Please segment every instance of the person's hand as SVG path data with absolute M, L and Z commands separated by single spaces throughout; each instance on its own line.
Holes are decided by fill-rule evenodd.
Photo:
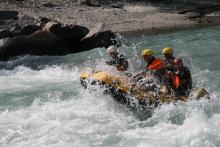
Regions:
M 145 70 L 144 72 L 143 70 L 140 74 L 143 76 L 147 75 L 146 74 Z
M 176 71 L 175 74 L 178 75 L 180 74 L 180 71 Z

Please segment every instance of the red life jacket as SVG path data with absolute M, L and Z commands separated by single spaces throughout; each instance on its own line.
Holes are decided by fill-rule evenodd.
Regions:
M 153 61 L 152 62 L 147 68 L 149 70 L 159 70 L 164 67 L 164 63 L 162 59 L 157 58 Z

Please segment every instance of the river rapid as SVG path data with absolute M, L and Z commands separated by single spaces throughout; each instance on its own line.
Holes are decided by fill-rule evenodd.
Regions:
M 61 57 L 47 57 L 27 56 L 14 60 L 0 63 L 0 147 L 9 147 L 82 147 L 156 147 L 160 146 L 167 147 L 216 147 L 220 146 L 220 61 L 220 26 L 216 27 L 210 27 L 184 30 L 175 32 L 167 32 L 159 34 L 134 36 L 126 37 L 122 36 L 122 46 L 119 51 L 129 59 L 130 67 L 130 72 L 137 72 L 144 68 L 145 64 L 140 57 L 141 50 L 146 47 L 155 49 L 157 57 L 162 57 L 161 50 L 163 47 L 170 46 L 174 48 L 174 55 L 183 57 L 184 62 L 190 69 L 192 74 L 194 86 L 206 88 L 210 94 L 211 100 L 203 99 L 199 101 L 192 100 L 186 103 L 182 102 L 175 104 L 166 104 L 154 110 L 151 117 L 144 119 L 140 119 L 139 115 L 127 107 L 117 103 L 109 95 L 103 95 L 101 91 L 92 91 L 81 88 L 79 75 L 86 67 L 102 66 L 102 68 L 109 68 L 103 62 L 107 60 L 106 50 L 102 48 L 98 48 L 90 51 Z

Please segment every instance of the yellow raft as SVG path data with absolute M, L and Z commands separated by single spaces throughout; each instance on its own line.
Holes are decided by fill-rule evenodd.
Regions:
M 141 86 L 136 85 L 134 86 L 136 87 L 132 86 L 132 79 L 131 77 L 114 75 L 108 72 L 102 71 L 95 71 L 91 72 L 87 71 L 82 73 L 80 77 L 81 79 L 81 84 L 84 86 L 88 84 L 93 82 L 108 86 L 109 87 L 113 88 L 115 90 L 112 90 L 113 96 L 119 96 L 118 100 L 120 101 L 120 96 L 121 98 L 125 95 L 126 96 L 134 96 L 137 100 L 142 102 L 144 101 L 152 104 L 155 103 L 167 103 L 174 102 L 179 100 L 182 101 L 186 101 L 191 98 L 198 99 L 202 98 L 203 97 L 208 97 L 208 92 L 203 88 L 195 88 L 190 92 L 194 95 L 192 97 L 192 95 L 188 97 L 184 96 L 177 96 L 169 94 L 160 90 L 159 92 L 155 93 L 155 91 L 147 90 L 149 91 L 144 90 Z M 119 94 L 114 94 L 117 92 Z

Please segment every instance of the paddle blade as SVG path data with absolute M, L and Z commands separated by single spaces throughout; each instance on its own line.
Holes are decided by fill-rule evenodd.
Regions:
M 180 85 L 180 79 L 176 74 L 173 78 L 173 83 L 176 88 L 178 88 Z
M 164 67 L 164 62 L 160 59 L 155 59 L 150 65 L 148 68 L 150 70 L 158 70 Z

